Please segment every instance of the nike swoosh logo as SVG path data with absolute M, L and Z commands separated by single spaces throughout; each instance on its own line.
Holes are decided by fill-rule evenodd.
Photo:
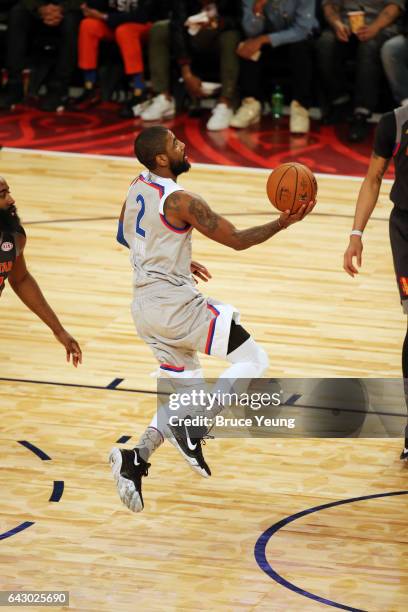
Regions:
M 193 451 L 194 450 L 196 449 L 197 445 L 197 443 L 193 444 L 191 442 L 188 432 L 187 426 L 184 424 L 187 441 L 188 448 Z
M 140 462 L 138 462 L 137 452 L 135 450 L 135 454 L 134 465 L 136 466 L 140 465 Z

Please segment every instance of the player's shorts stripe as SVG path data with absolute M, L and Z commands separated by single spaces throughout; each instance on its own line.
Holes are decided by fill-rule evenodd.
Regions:
M 205 349 L 205 353 L 209 355 L 211 354 L 211 349 L 214 336 L 215 330 L 216 321 L 220 313 L 219 312 L 215 307 L 209 304 L 207 304 L 207 308 L 214 314 L 214 316 L 210 323 L 208 333 Z
M 164 363 L 160 365 L 160 369 L 176 372 L 182 372 L 186 369 L 185 368 L 184 366 L 174 366 L 170 364 L 168 364 Z
M 396 143 L 395 143 L 392 154 L 394 158 L 396 156 L 400 148 L 400 142 Z
M 163 223 L 167 228 L 176 233 L 182 234 L 186 233 L 190 230 L 191 226 L 190 224 L 186 224 L 183 228 L 179 228 L 170 224 L 163 214 L 160 213 L 160 217 Z

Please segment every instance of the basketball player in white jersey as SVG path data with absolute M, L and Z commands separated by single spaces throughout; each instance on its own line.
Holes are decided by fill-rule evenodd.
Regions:
M 119 220 L 118 241 L 130 248 L 130 259 L 133 270 L 134 297 L 132 304 L 132 313 L 138 334 L 150 347 L 158 361 L 161 375 L 175 379 L 178 384 L 203 377 L 197 352 L 204 353 L 226 359 L 231 365 L 219 378 L 226 380 L 261 378 L 268 366 L 268 355 L 239 323 L 239 313 L 234 307 L 203 296 L 196 287 L 193 275 L 206 281 L 211 275 L 205 267 L 191 260 L 191 236 L 193 227 L 209 238 L 238 251 L 260 244 L 292 224 L 301 220 L 313 210 L 314 202 L 304 205 L 293 216 L 286 210 L 277 220 L 245 230 L 239 230 L 229 221 L 212 210 L 202 197 L 184 190 L 177 183 L 177 177 L 191 168 L 185 152 L 185 145 L 169 130 L 161 125 L 144 129 L 135 140 L 135 157 L 148 169 L 131 183 Z M 207 432 L 205 428 L 190 428 L 182 423 L 176 427 L 161 423 L 156 415 L 133 450 L 113 449 L 110 455 L 111 466 L 121 500 L 130 510 L 137 512 L 143 509 L 141 478 L 148 473 L 150 456 L 167 438 L 179 451 L 195 471 L 207 478 L 211 473 L 202 453 L 201 442 Z M 222 410 L 218 404 L 207 416 L 213 417 Z M 197 414 L 197 408 L 191 408 L 191 414 Z

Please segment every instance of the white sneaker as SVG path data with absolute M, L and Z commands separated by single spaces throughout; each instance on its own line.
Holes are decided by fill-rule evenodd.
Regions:
M 290 107 L 290 113 L 289 128 L 291 133 L 297 134 L 301 134 L 309 132 L 310 128 L 310 119 L 308 110 L 303 107 L 295 100 L 292 100 Z
M 212 114 L 206 126 L 208 130 L 216 131 L 225 129 L 229 127 L 230 121 L 233 115 L 232 109 L 228 107 L 225 103 L 218 103 L 212 111 Z
M 113 448 L 110 454 L 109 459 L 113 475 L 121 501 L 133 512 L 139 512 L 143 510 L 144 505 L 142 493 L 142 477 L 148 475 L 148 469 L 151 464 L 144 461 L 140 454 L 139 450 L 136 448 L 132 450 Z
M 259 101 L 252 97 L 248 97 L 243 100 L 241 105 L 232 118 L 230 122 L 230 126 L 239 129 L 246 128 L 260 121 L 262 108 Z
M 164 94 L 160 94 L 155 96 L 148 107 L 141 112 L 140 116 L 142 120 L 147 121 L 155 121 L 163 119 L 168 119 L 174 117 L 175 113 L 175 102 L 174 98 L 168 99 Z
M 134 117 L 140 117 L 143 112 L 151 105 L 152 101 L 153 100 L 149 99 L 137 104 L 133 106 L 132 107 L 132 112 Z

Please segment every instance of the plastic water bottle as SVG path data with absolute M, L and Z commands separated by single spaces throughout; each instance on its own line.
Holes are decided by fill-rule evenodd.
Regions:
M 283 113 L 284 102 L 284 98 L 283 94 L 279 85 L 276 85 L 273 93 L 271 97 L 271 101 L 272 115 L 274 119 L 279 119 L 282 117 Z

